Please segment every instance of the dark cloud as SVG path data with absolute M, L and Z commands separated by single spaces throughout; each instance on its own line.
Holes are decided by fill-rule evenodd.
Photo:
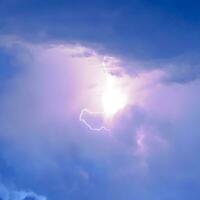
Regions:
M 36 198 L 34 197 L 28 196 L 30 197 L 26 197 L 22 200 L 36 200 Z
M 151 5 L 146 1 L 121 1 L 115 2 L 111 0 L 105 2 L 97 1 L 86 1 L 83 3 L 79 1 L 57 1 L 51 0 L 47 2 L 43 2 L 36 0 L 32 0 L 28 2 L 21 0 L 14 1 L 2 1 L 0 9 L 0 17 L 1 35 L 16 35 L 20 38 L 33 42 L 55 44 L 56 43 L 62 44 L 67 43 L 79 43 L 91 47 L 104 54 L 108 54 L 118 56 L 124 61 L 123 65 L 129 72 L 134 73 L 143 70 L 162 69 L 166 68 L 170 76 L 169 80 L 173 82 L 185 82 L 194 80 L 199 78 L 199 62 L 198 58 L 199 46 L 199 19 L 197 10 L 198 4 L 190 4 L 186 1 L 171 1 L 161 4 L 155 0 Z M 91 52 L 85 52 L 83 56 L 90 56 Z M 4 68 L 1 68 L 1 74 L 5 73 Z M 13 75 L 8 73 L 7 76 Z M 0 61 L 3 62 L 5 58 Z
M 165 8 L 157 1 L 151 4 L 147 1 L 140 1 L 136 0 L 132 1 L 114 1 L 110 0 L 105 2 L 99 1 L 86 1 L 83 3 L 80 1 L 57 1 L 51 0 L 47 2 L 43 2 L 36 0 L 32 0 L 28 2 L 20 0 L 15 1 L 2 1 L 0 9 L 0 22 L 2 34 L 15 34 L 32 41 L 47 41 L 51 40 L 64 42 L 79 42 L 99 47 L 105 51 L 111 53 L 131 59 L 136 58 L 148 59 L 157 58 L 169 58 L 192 51 L 199 51 L 199 42 L 198 38 L 199 32 L 199 19 L 196 8 L 200 5 L 184 3 L 177 1 L 169 1 L 169 3 L 164 2 Z M 196 19 L 191 22 L 192 18 Z

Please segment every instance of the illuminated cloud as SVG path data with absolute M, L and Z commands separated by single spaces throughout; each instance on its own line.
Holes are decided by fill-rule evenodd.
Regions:
M 132 1 L 98 0 L 91 1 L 47 0 L 0 0 L 0 184 L 0 200 L 159 200 L 199 200 L 200 194 L 200 162 L 198 152 L 200 152 L 200 108 L 199 104 L 200 100 L 200 22 L 199 1 L 145 1 L 136 0 Z
M 117 189 L 119 186 L 132 197 L 140 197 L 144 195 L 143 190 L 152 192 L 151 183 L 159 182 L 163 188 L 166 182 L 171 182 L 174 176 L 181 176 L 187 172 L 189 176 L 194 176 L 198 173 L 192 166 L 199 166 L 195 161 L 191 167 L 187 165 L 187 161 L 199 148 L 198 144 L 199 116 L 200 111 L 197 105 L 200 97 L 198 92 L 200 88 L 199 80 L 184 83 L 170 82 L 168 78 L 170 77 L 169 71 L 161 68 L 149 70 L 143 68 L 136 73 L 129 73 L 123 62 L 113 56 L 102 55 L 94 50 L 77 44 L 34 44 L 30 42 L 26 42 L 19 40 L 3 46 L 9 53 L 14 52 L 14 58 L 20 67 L 12 77 L 4 82 L 6 90 L 1 93 L 0 104 L 1 115 L 0 116 L 1 148 L 4 153 L 0 155 L 0 170 L 10 169 L 8 173 L 2 173 L 0 177 L 6 177 L 10 182 L 26 191 L 30 188 L 34 188 L 34 191 L 41 191 L 46 197 L 53 196 L 53 199 L 80 199 L 84 196 L 91 195 L 88 199 L 92 199 L 92 191 L 96 191 L 95 195 L 102 199 L 103 192 L 108 190 L 109 196 L 113 199 L 121 200 L 124 193 Z M 106 75 L 113 78 L 115 83 L 111 88 L 127 95 L 126 106 L 116 112 L 108 119 L 105 115 L 102 102 L 102 97 L 106 87 Z M 174 164 L 181 164 L 182 168 L 175 168 Z M 133 186 L 139 190 L 137 194 L 132 190 Z M 189 144 L 191 148 L 184 148 Z M 30 176 L 30 180 L 23 178 Z M 153 197 L 158 196 L 155 191 Z M 179 178 L 176 183 L 180 185 Z M 152 190 L 157 190 L 155 185 Z M 101 130 L 106 128 L 110 131 Z

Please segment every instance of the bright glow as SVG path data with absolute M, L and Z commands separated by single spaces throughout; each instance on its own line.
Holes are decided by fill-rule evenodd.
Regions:
M 105 88 L 102 95 L 102 102 L 103 110 L 105 117 L 111 118 L 112 117 L 126 106 L 127 102 L 127 94 L 123 90 L 118 79 L 120 79 L 108 74 L 107 75 L 107 76 Z

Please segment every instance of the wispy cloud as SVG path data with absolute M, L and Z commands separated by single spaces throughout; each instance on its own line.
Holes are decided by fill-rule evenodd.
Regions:
M 39 195 L 36 194 L 36 193 L 29 191 L 21 191 L 23 190 L 18 191 L 9 189 L 5 186 L 2 184 L 0 184 L 0 198 L 3 200 L 26 200 L 30 199 L 39 200 L 47 200 L 47 198 L 43 196 Z

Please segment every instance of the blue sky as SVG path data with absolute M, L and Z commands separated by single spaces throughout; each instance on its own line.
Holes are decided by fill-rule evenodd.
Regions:
M 134 199 L 145 200 L 182 200 L 187 199 L 198 200 L 200 196 L 200 163 L 198 153 L 200 149 L 200 127 L 199 123 L 200 111 L 199 103 L 200 99 L 200 67 L 199 50 L 200 19 L 199 10 L 200 6 L 198 2 L 171 0 L 165 1 L 151 0 L 95 1 L 65 0 L 56 1 L 20 0 L 0 0 L 0 7 L 0 171 L 0 200 L 130 200 Z M 123 95 L 127 98 L 126 105 L 109 120 L 105 116 L 108 111 L 102 109 L 101 97 L 107 91 L 106 82 L 110 78 L 114 80 L 109 93 L 121 93 L 118 97 L 112 99 L 110 106 L 114 106 Z M 80 120 L 80 111 L 84 111 L 82 116 L 85 121 Z M 107 130 L 96 131 L 104 126 Z

